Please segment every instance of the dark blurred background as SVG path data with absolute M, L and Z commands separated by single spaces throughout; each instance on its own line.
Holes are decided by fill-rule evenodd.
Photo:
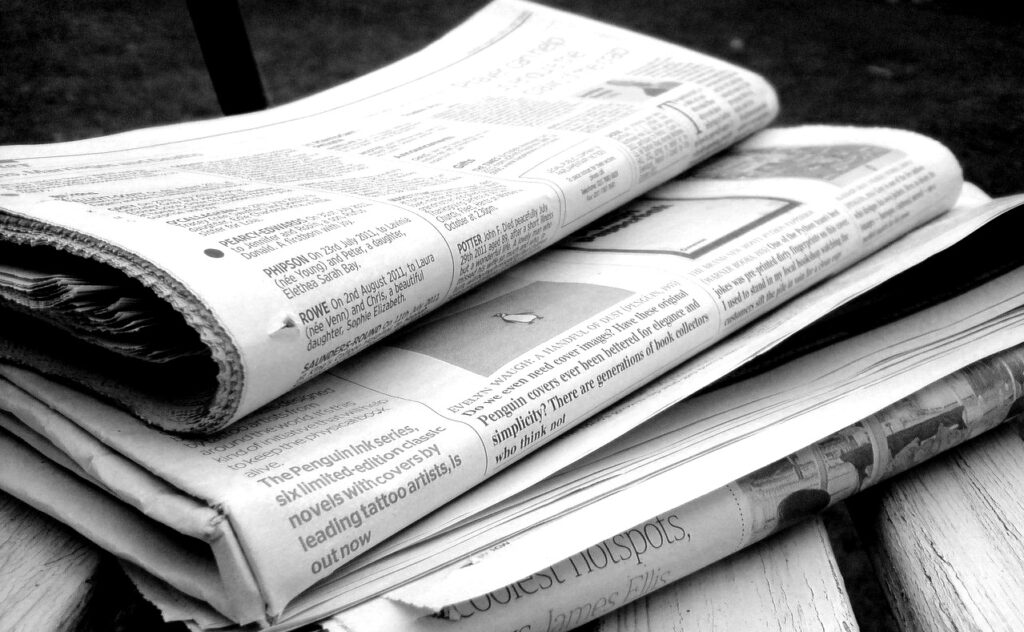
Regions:
M 746 66 L 766 76 L 778 89 L 783 110 L 778 124 L 829 123 L 894 126 L 922 132 L 947 144 L 961 160 L 967 177 L 993 195 L 1024 192 L 1024 28 L 1014 3 L 985 0 L 778 0 L 660 0 L 645 2 L 550 0 L 546 3 L 670 40 Z M 183 0 L 0 0 L 0 144 L 49 142 L 84 138 L 152 125 L 220 116 L 220 110 Z M 365 73 L 421 48 L 483 5 L 483 0 L 309 0 L 305 1 L 241 0 L 241 7 L 270 104 L 282 104 Z M 842 506 L 829 512 L 827 518 L 863 631 L 891 629 L 892 621 Z M 154 629 L 157 614 L 141 603 L 110 561 L 102 571 L 86 629 Z
M 968 177 L 996 195 L 1024 190 L 1024 34 L 1015 3 L 986 0 L 779 0 L 658 0 L 646 2 L 555 0 L 548 3 L 670 40 L 733 61 L 764 74 L 778 88 L 783 108 L 779 124 L 818 122 L 897 126 L 922 132 L 947 143 L 962 160 Z M 220 113 L 183 0 L 4 0 L 0 5 L 0 121 L 0 143 L 37 143 L 88 137 L 144 126 L 216 116 Z M 422 47 L 484 4 L 483 0 L 310 0 L 304 1 L 242 0 L 241 7 L 271 105 L 287 102 L 374 69 Z

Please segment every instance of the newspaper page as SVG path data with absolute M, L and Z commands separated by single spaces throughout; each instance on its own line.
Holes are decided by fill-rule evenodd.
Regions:
M 564 475 L 554 477 L 498 507 L 490 508 L 453 530 L 381 558 L 371 551 L 372 563 L 364 567 L 361 560 L 346 574 L 330 578 L 336 605 L 356 602 L 373 592 L 375 581 L 412 580 L 455 559 L 461 560 L 457 571 L 420 582 L 392 594 L 392 599 L 421 605 L 431 613 L 452 602 L 480 595 L 480 590 L 498 589 L 575 552 L 577 546 L 594 543 L 632 525 L 641 516 L 656 515 L 687 499 L 694 498 L 858 419 L 976 359 L 1021 342 L 1024 297 L 1021 293 L 1022 270 L 999 281 L 888 327 L 771 374 L 676 407 L 640 428 L 628 442 L 616 442 Z M 326 613 L 314 600 L 305 599 L 309 621 Z M 319 586 L 318 594 L 327 592 L 327 584 Z M 629 441 L 645 444 L 631 449 Z
M 0 240 L 0 301 L 19 334 L 0 339 L 0 355 L 85 383 L 162 428 L 208 432 L 227 425 L 463 292 L 769 123 L 777 109 L 775 93 L 762 78 L 724 62 L 642 35 L 518 0 L 497 0 L 431 48 L 394 66 L 295 105 L 227 120 L 188 124 L 72 143 L 0 149 Z
M 417 547 L 379 562 L 379 575 L 401 575 L 416 565 L 422 568 L 405 576 L 420 580 L 337 618 L 352 629 L 543 629 L 543 615 L 574 612 L 580 604 L 595 603 L 619 586 L 617 606 L 741 548 L 801 517 L 802 500 L 826 490 L 834 502 L 1018 414 L 1023 380 L 1021 271 L 946 305 L 792 363 L 768 376 L 710 393 L 673 409 L 495 515 L 466 527 L 461 539 Z M 620 491 L 593 493 L 576 514 L 556 514 L 566 528 L 551 532 L 549 518 L 520 519 L 547 495 L 587 494 L 610 478 Z M 152 580 L 135 573 L 146 594 L 163 606 L 178 603 L 178 617 L 204 619 L 210 628 L 229 623 L 154 587 Z M 328 586 L 323 585 L 277 630 L 318 620 L 337 610 L 340 602 L 323 596 Z M 503 538 L 483 555 L 461 546 L 493 523 L 502 526 L 507 519 L 524 523 L 526 532 Z M 533 549 L 545 547 L 566 552 L 500 584 L 488 593 L 481 592 L 495 576 L 509 576 L 509 559 L 536 558 Z M 840 448 L 871 457 L 854 478 L 848 465 L 831 462 Z M 440 551 L 459 561 L 451 571 L 424 575 L 423 570 Z M 761 467 L 799 444 L 802 437 L 829 435 L 833 435 L 768 467 Z M 461 588 L 466 598 L 450 605 L 436 599 L 468 574 L 472 579 Z M 561 618 L 575 626 L 609 608 L 584 609 Z M 552 569 L 574 568 L 562 558 L 572 559 L 587 572 L 569 572 L 560 582 L 550 582 Z M 596 523 L 609 532 L 584 549 Z M 663 529 L 669 523 L 686 536 L 673 543 Z M 971 307 L 984 304 L 1003 318 L 971 313 Z M 798 478 L 775 476 L 788 463 L 802 466 L 784 471 Z M 957 376 L 926 386 L 957 367 Z M 848 441 L 851 436 L 866 437 L 870 445 Z M 634 520 L 615 534 L 616 522 Z M 728 477 L 737 471 L 739 481 L 728 486 Z M 903 400 L 880 413 L 870 414 L 897 400 Z M 855 427 L 846 427 L 856 418 L 867 418 Z M 1009 352 L 987 353 L 1015 344 Z M 961 368 L 978 356 L 982 359 L 966 369 Z M 737 452 L 743 441 L 753 447 Z M 675 508 L 680 499 L 695 498 Z M 658 516 L 641 522 L 640 515 Z
M 956 326 L 972 332 L 977 322 L 985 322 L 982 337 L 975 335 L 965 337 L 950 332 L 940 333 L 939 338 L 949 338 L 949 342 L 927 350 L 924 355 L 902 351 L 888 352 L 900 360 L 882 372 L 861 371 L 855 366 L 846 366 L 845 375 L 830 375 L 831 384 L 823 387 L 825 392 L 857 393 L 854 406 L 846 405 L 836 408 L 836 402 L 812 403 L 811 414 L 798 414 L 806 423 L 764 423 L 761 415 L 755 415 L 763 422 L 744 432 L 747 423 L 740 421 L 729 434 L 700 432 L 689 425 L 689 435 L 724 444 L 714 457 L 705 457 L 706 450 L 691 441 L 689 451 L 702 455 L 701 460 L 685 463 L 681 468 L 668 470 L 675 473 L 649 493 L 641 486 L 634 488 L 630 482 L 645 475 L 637 459 L 615 463 L 607 468 L 618 476 L 624 471 L 633 471 L 633 479 L 621 481 L 616 487 L 625 489 L 611 495 L 598 496 L 598 504 L 607 505 L 609 500 L 616 500 L 597 517 L 590 512 L 564 523 L 567 530 L 543 533 L 550 523 L 543 517 L 535 521 L 527 517 L 518 521 L 528 529 L 526 533 L 506 542 L 499 550 L 500 554 L 491 553 L 482 560 L 490 563 L 491 571 L 498 569 L 500 573 L 486 573 L 485 581 L 492 581 L 495 577 L 508 576 L 518 566 L 508 563 L 510 551 L 512 559 L 530 559 L 539 539 L 545 543 L 566 543 L 564 556 L 572 553 L 569 547 L 582 544 L 595 533 L 592 525 L 601 524 L 605 529 L 630 518 L 637 519 L 644 509 L 662 512 L 664 507 L 644 503 L 652 498 L 680 498 L 681 490 L 691 495 L 701 493 L 692 484 L 694 480 L 713 486 L 732 470 L 740 474 L 778 455 L 824 433 L 883 405 L 976 357 L 1017 341 L 1021 337 L 1011 338 L 1020 328 L 1004 317 L 986 319 L 984 315 L 956 312 L 943 308 L 942 314 Z M 357 560 L 350 571 L 334 575 L 295 601 L 289 608 L 289 614 L 273 629 L 287 629 L 306 622 L 315 621 L 349 604 L 355 603 L 379 591 L 381 585 L 394 585 L 422 575 L 424 571 L 449 563 L 461 542 L 451 544 L 448 538 L 445 544 L 434 543 L 379 560 L 363 568 L 363 559 Z M 156 585 L 151 577 L 136 571 L 135 578 L 172 618 L 203 621 L 202 627 L 216 627 L 226 625 L 230 622 L 166 586 Z M 996 251 L 1012 239 L 998 239 L 999 230 L 1018 235 L 1012 216 L 1006 216 L 1012 221 L 985 226 L 984 238 Z M 999 314 L 1002 300 L 990 293 L 965 297 L 958 302 L 968 306 L 984 306 L 994 314 Z M 974 213 L 960 212 L 959 223 L 982 220 L 995 209 L 1013 207 L 1013 200 L 1004 200 L 978 208 Z M 941 241 L 963 229 L 952 217 L 934 226 L 929 226 L 930 240 L 939 237 Z M 917 259 L 920 243 L 887 254 L 902 261 Z M 645 437 L 656 435 L 655 440 L 661 446 L 667 416 L 663 416 L 662 422 L 636 434 Z M 433 586 L 446 585 L 453 578 L 445 577 L 439 582 L 428 582 L 410 590 L 416 597 L 429 595 Z M 755 436 L 753 447 L 739 453 L 730 452 L 737 444 L 735 438 Z M 581 493 L 579 486 L 566 485 L 564 489 L 556 481 L 557 495 L 568 496 Z M 764 401 L 775 391 L 773 379 L 761 388 Z M 958 259 L 964 255 L 958 249 L 951 249 L 947 258 Z M 914 323 L 909 329 L 918 333 L 928 328 Z M 1003 289 L 1020 287 L 1012 279 Z M 475 578 L 469 582 L 477 588 L 484 585 Z M 476 554 L 470 558 L 476 561 L 472 568 L 479 565 L 481 558 Z M 683 445 L 678 439 L 671 442 L 671 449 Z M 968 247 L 967 251 L 981 251 L 987 247 Z M 955 275 L 949 274 L 946 279 L 951 283 L 956 283 Z M 538 565 L 523 571 L 523 575 L 542 566 Z M 550 546 L 545 554 L 549 557 L 555 553 Z M 584 489 L 595 482 L 583 480 Z M 1012 309 L 1012 304 L 1008 303 L 1002 306 L 1004 310 Z M 827 373 L 821 370 L 811 370 L 814 375 Z M 862 360 L 861 365 L 874 363 L 869 359 Z M 775 418 L 778 419 L 778 406 L 774 406 Z M 851 372 L 859 377 L 849 381 Z M 900 379 L 892 379 L 894 370 Z M 520 577 L 516 576 L 506 580 L 512 582 Z M 374 557 L 377 551 L 372 551 L 368 557 Z M 983 262 L 986 267 L 999 268 Z M 770 450 L 764 449 L 765 445 L 773 446 Z M 973 198 L 984 198 L 975 193 Z M 533 528 L 535 522 L 542 528 Z M 880 267 L 874 264 L 867 269 Z M 933 323 L 926 326 L 935 328 Z
M 876 289 L 896 292 L 899 301 L 918 309 L 966 291 L 988 277 L 1024 264 L 1013 238 L 1024 228 L 1020 210 L 1024 194 L 993 200 L 972 185 L 967 185 L 955 209 L 881 250 L 832 279 L 809 290 L 734 335 L 720 342 L 577 426 L 565 436 L 517 463 L 515 469 L 500 472 L 384 545 L 375 554 L 396 550 L 446 529 L 545 478 L 598 449 L 635 426 L 638 420 L 651 418 L 730 373 L 736 373 L 760 362 L 758 358 L 785 338 L 801 348 L 808 347 L 805 335 L 834 338 L 835 331 L 850 330 L 850 322 L 833 322 L 833 316 L 847 311 L 847 306 L 867 304 L 853 313 L 854 333 L 865 331 L 909 312 L 905 308 L 894 311 L 894 304 L 879 304 Z M 812 343 L 805 353 L 822 345 Z
M 570 554 L 565 548 L 598 541 L 634 523 L 637 515 L 654 515 L 707 492 L 799 447 L 807 438 L 818 439 L 972 361 L 1024 341 L 1024 295 L 1019 290 L 1024 273 L 1017 271 L 982 288 L 922 313 L 830 348 L 826 355 L 812 355 L 753 379 L 676 406 L 634 432 L 631 441 L 644 445 L 631 449 L 628 442 L 617 441 L 579 464 L 471 520 L 429 547 L 476 552 L 517 535 L 517 541 L 487 555 L 431 589 L 419 585 L 414 594 L 425 603 L 444 603 L 494 582 L 507 583 Z M 402 555 L 414 561 L 419 555 L 411 549 Z
M 194 585 L 145 558 L 139 565 L 191 595 L 221 605 L 224 613 L 241 623 L 280 618 L 295 598 L 405 526 L 512 463 L 724 335 L 859 258 L 883 240 L 875 230 L 883 221 L 887 240 L 951 206 L 960 187 L 959 168 L 942 146 L 919 136 L 898 131 L 818 127 L 765 132 L 703 168 L 692 179 L 676 181 L 556 249 L 523 264 L 437 312 L 432 318 L 331 370 L 222 433 L 207 439 L 169 436 L 140 424 L 134 417 L 75 390 L 11 366 L 1 369 L 7 384 L 4 405 L 22 423 L 56 445 L 110 493 L 154 520 L 209 546 L 223 579 L 218 600 L 207 599 Z M 215 508 L 217 529 L 195 528 L 212 517 L 191 518 L 164 508 L 168 488 Z M 240 584 L 232 577 L 248 577 L 265 609 L 228 592 Z M 18 496 L 16 479 L 0 481 Z
M 339 614 L 323 624 L 325 628 L 359 632 L 390 629 L 467 632 L 473 630 L 526 630 L 551 632 L 571 629 L 696 571 L 891 476 L 903 471 L 1006 421 L 1019 418 L 1024 409 L 1024 348 L 1020 344 L 975 362 L 822 439 L 675 508 L 664 511 L 496 589 L 438 609 L 424 607 L 421 595 L 449 577 L 430 575 L 388 596 Z M 661 451 L 655 439 L 671 441 L 673 432 L 687 434 L 685 414 L 642 436 L 629 438 L 619 447 L 629 455 L 605 454 L 605 468 L 631 467 L 644 451 Z M 720 415 L 737 402 L 735 397 L 720 397 L 708 407 Z M 474 568 L 481 558 L 476 557 L 464 568 Z M 747 413 L 748 421 L 756 421 L 756 413 Z M 843 397 L 859 397 L 849 390 Z M 634 484 L 641 491 L 646 481 Z

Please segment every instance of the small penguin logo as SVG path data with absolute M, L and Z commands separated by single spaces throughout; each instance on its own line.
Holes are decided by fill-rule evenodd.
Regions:
M 496 317 L 507 323 L 520 324 L 532 324 L 537 320 L 542 319 L 543 317 L 532 312 L 508 313 L 500 312 L 493 315 Z

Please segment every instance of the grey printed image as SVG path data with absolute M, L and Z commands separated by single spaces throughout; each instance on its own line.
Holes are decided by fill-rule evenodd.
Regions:
M 688 258 L 698 258 L 708 252 L 799 205 L 796 201 L 779 198 L 752 196 L 721 197 L 646 199 L 637 202 L 580 232 L 569 240 L 568 247 L 575 249 L 625 252 L 674 254 Z
M 1019 418 L 1024 410 L 1024 346 L 1019 346 L 978 361 L 809 446 L 743 477 L 728 486 L 735 501 L 740 504 L 747 519 L 747 542 L 753 542 L 804 516 L 815 513 L 888 477 L 906 470 L 1007 420 Z
M 588 319 L 630 296 L 633 292 L 621 288 L 591 284 L 537 281 L 479 304 L 426 322 L 388 341 L 388 345 L 423 354 L 483 376 L 490 375 L 509 362 L 541 343 Z
M 868 172 L 880 170 L 882 166 L 894 163 L 905 157 L 903 153 L 886 147 L 854 144 L 782 147 L 738 149 L 726 153 L 690 174 L 693 177 L 708 179 L 749 179 L 786 177 L 816 179 L 842 185 L 862 177 Z
M 612 79 L 601 85 L 593 87 L 578 95 L 585 98 L 611 99 L 621 101 L 640 101 L 660 96 L 682 84 L 677 81 L 630 79 Z

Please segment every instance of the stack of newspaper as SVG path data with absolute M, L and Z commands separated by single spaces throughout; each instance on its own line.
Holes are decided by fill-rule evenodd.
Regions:
M 139 587 L 167 616 L 203 630 L 250 626 L 287 630 L 312 622 L 339 629 L 568 629 L 638 597 L 1016 414 L 1024 380 L 1024 270 L 1003 237 L 1024 197 L 992 200 L 963 181 L 956 159 L 937 142 L 906 131 L 821 126 L 763 131 L 778 110 L 772 87 L 752 73 L 670 44 L 519 0 L 499 0 L 421 53 L 341 87 L 267 112 L 53 145 L 2 148 L 0 170 L 0 488 L 59 518 L 120 557 Z M 691 397 L 758 356 L 765 373 Z

